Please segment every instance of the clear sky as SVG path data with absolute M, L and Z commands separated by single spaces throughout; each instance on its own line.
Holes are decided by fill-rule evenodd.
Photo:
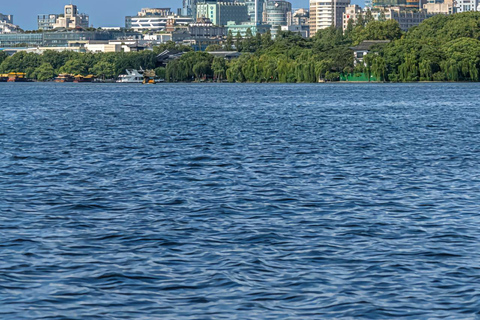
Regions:
M 72 0 L 72 3 L 77 5 L 80 12 L 85 13 L 90 15 L 90 22 L 95 27 L 105 27 L 124 26 L 125 15 L 134 15 L 144 7 L 170 7 L 173 11 L 182 6 L 182 0 Z M 71 0 L 0 0 L 0 13 L 14 15 L 14 23 L 26 30 L 37 29 L 37 14 L 63 13 L 63 5 L 69 4 Z M 310 0 L 290 0 L 294 8 L 307 8 Z M 358 3 L 362 0 L 353 0 L 352 3 Z

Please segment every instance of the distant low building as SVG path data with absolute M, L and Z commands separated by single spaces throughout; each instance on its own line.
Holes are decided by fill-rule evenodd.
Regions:
M 438 2 L 432 1 L 427 3 L 423 5 L 423 10 L 427 11 L 428 13 L 435 14 L 452 14 L 456 12 L 456 9 L 455 4 L 453 0 L 446 0 L 443 2 Z
M 427 1 L 421 0 L 372 0 L 371 8 L 378 8 L 393 7 L 397 7 L 413 9 L 420 9 L 422 8 L 422 4 L 426 2 Z
M 371 50 L 374 46 L 382 46 L 387 44 L 391 41 L 389 40 L 364 40 L 366 41 L 362 41 L 359 45 L 349 48 L 353 50 L 354 60 L 354 65 L 360 64 L 364 64 L 364 58 Z
M 378 20 L 384 16 L 386 20 L 391 20 L 389 19 L 396 20 L 399 24 L 400 28 L 404 31 L 408 30 L 412 27 L 417 26 L 425 20 L 433 16 L 434 14 L 429 13 L 426 11 L 421 11 L 404 9 L 399 7 L 392 7 L 390 8 L 386 8 L 376 15 L 375 14 L 375 19 Z
M 436 14 L 428 12 L 425 10 L 420 11 L 404 8 L 406 7 L 384 7 L 382 8 L 376 7 L 370 10 L 375 21 L 386 20 L 394 20 L 398 22 L 400 27 L 403 31 L 407 31 L 412 27 L 417 26 L 425 20 Z M 365 12 L 360 9 L 357 5 L 352 5 L 347 7 L 343 15 L 343 30 L 346 30 L 349 20 L 352 20 L 353 24 L 356 24 L 360 14 L 365 18 Z
M 233 21 L 229 21 L 226 26 L 229 34 L 230 31 L 234 37 L 235 37 L 239 32 L 242 37 L 245 37 L 248 29 L 251 31 L 253 36 L 254 36 L 258 33 L 262 34 L 266 33 L 271 29 L 271 25 L 254 25 L 256 24 L 250 22 L 246 22 L 239 24 L 237 24 Z
M 227 29 L 223 26 L 217 26 L 212 23 L 209 19 L 201 19 L 195 23 L 190 24 L 188 27 L 188 31 L 192 37 L 196 38 L 201 37 L 223 37 L 227 36 Z
M 24 33 L 0 34 L 0 47 L 13 47 L 17 46 L 34 47 L 68 47 L 72 42 L 79 41 L 96 41 L 101 40 L 105 41 L 119 39 L 137 39 L 141 40 L 142 36 L 141 34 L 134 32 L 128 32 L 124 30 L 120 31 L 85 31 L 71 30 L 69 31 L 57 31 L 37 33 Z
M 208 18 L 214 25 L 223 26 L 227 25 L 227 21 L 235 21 L 235 23 L 240 23 L 249 20 L 248 10 L 247 6 L 243 3 L 229 2 L 205 2 L 201 3 L 197 3 L 196 7 L 197 13 L 197 19 Z
M 305 38 L 308 38 L 310 35 L 309 30 L 309 26 L 307 25 L 291 25 L 289 26 L 282 26 L 281 29 L 283 31 L 287 31 L 296 33 L 300 35 Z

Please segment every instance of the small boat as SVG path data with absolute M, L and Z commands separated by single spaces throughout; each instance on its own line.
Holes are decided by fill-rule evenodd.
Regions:
M 128 74 L 120 75 L 117 81 L 115 82 L 120 83 L 143 83 L 144 79 L 143 70 L 127 69 L 126 72 Z
M 8 74 L 0 74 L 0 82 L 8 82 L 9 77 Z
M 156 77 L 155 70 L 146 70 L 144 73 L 144 77 L 143 84 L 154 84 L 158 81 L 156 81 Z
M 7 83 L 8 82 L 27 82 L 28 80 L 25 73 L 21 73 L 11 72 L 8 75 Z
M 92 75 L 83 76 L 81 75 L 76 75 L 74 78 L 74 83 L 92 82 L 94 81 L 94 76 Z
M 56 79 L 55 77 L 55 82 L 61 83 L 68 82 L 73 82 L 75 78 L 72 75 L 68 74 L 59 74 L 59 75 Z

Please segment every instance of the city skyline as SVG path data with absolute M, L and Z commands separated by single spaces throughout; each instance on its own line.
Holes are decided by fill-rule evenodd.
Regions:
M 145 0 L 133 2 L 129 0 L 73 0 L 71 4 L 76 4 L 81 12 L 89 15 L 91 24 L 95 27 L 123 27 L 125 23 L 125 16 L 133 15 L 144 7 L 169 7 L 173 10 L 182 6 L 182 0 Z M 61 13 L 65 5 L 70 3 L 70 0 L 24 0 L 17 3 L 11 2 L 0 7 L 0 13 L 13 15 L 15 24 L 26 30 L 33 30 L 37 29 L 37 15 L 42 14 Z M 308 8 L 309 4 L 309 0 L 291 0 L 293 8 Z M 351 3 L 358 4 L 363 3 L 363 0 L 355 0 Z

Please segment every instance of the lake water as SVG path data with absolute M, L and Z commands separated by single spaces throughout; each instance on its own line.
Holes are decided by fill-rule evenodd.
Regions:
M 296 85 L 162 84 L 158 86 L 73 84 L 3 84 L 0 88 L 0 319 L 392 319 L 480 319 L 480 84 L 340 84 Z

